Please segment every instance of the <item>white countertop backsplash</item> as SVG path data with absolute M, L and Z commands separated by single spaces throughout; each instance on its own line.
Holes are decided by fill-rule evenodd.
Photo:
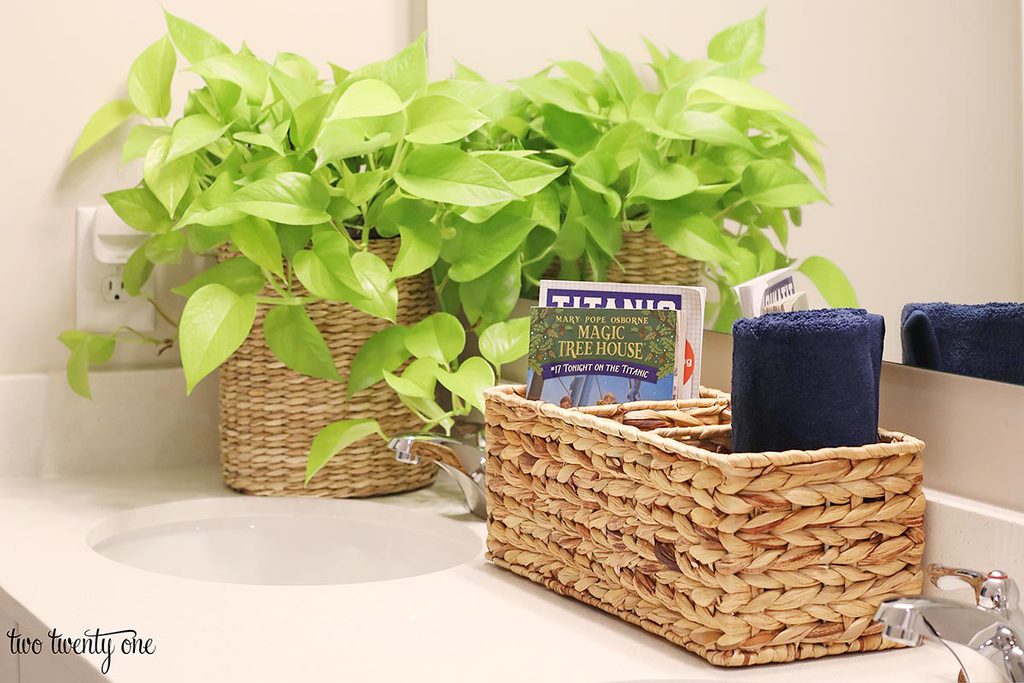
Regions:
M 182 370 L 177 368 L 124 371 L 99 371 L 90 373 L 93 400 L 82 398 L 70 390 L 63 373 L 12 375 L 0 375 L 0 476 L 73 476 L 110 471 L 145 470 L 154 468 L 217 463 L 218 459 L 217 383 L 215 375 L 200 383 L 187 398 Z

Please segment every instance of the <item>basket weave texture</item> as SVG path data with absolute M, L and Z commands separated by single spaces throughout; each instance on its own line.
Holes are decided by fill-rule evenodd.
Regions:
M 765 453 L 730 453 L 728 395 L 709 392 L 698 400 L 569 409 L 523 398 L 522 387 L 503 386 L 486 393 L 488 556 L 494 563 L 558 592 L 612 613 L 722 666 L 740 666 L 889 648 L 872 618 L 882 599 L 920 592 L 923 542 L 922 442 L 910 436 L 880 430 L 879 443 L 856 447 Z
M 418 489 L 433 482 L 437 467 L 429 461 L 419 465 L 402 464 L 378 437 L 370 437 L 352 445 L 325 465 L 306 487 L 304 483 L 307 453 L 314 436 L 326 425 L 340 419 L 376 418 L 386 434 L 418 431 L 421 422 L 388 390 L 373 386 L 348 398 L 344 383 L 312 378 L 285 367 L 272 353 L 263 338 L 262 325 L 268 307 L 260 305 L 251 335 L 219 371 L 220 452 L 223 478 L 230 488 L 249 494 L 282 496 L 361 497 Z M 388 323 L 343 303 L 320 301 L 305 308 L 326 342 L 342 377 L 348 377 L 352 359 L 364 342 Z M 403 324 L 415 323 L 434 312 L 436 301 L 430 273 L 398 280 L 399 302 L 397 321 Z M 399 247 L 398 240 L 372 240 L 368 249 L 392 265 Z
M 608 281 L 615 282 L 637 284 L 655 284 L 696 286 L 700 284 L 703 263 L 679 255 L 670 249 L 655 236 L 652 229 L 648 228 L 640 231 L 624 231 L 622 245 L 616 257 L 622 268 L 613 263 L 609 270 Z

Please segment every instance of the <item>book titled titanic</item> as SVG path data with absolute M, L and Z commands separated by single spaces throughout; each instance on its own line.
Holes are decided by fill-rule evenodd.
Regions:
M 684 344 L 680 336 L 685 327 L 685 312 L 678 310 L 642 310 L 582 308 L 533 307 L 531 317 L 527 398 L 546 401 L 565 407 L 644 401 L 671 400 L 676 396 Z
M 676 399 L 698 398 L 700 394 L 700 377 L 706 289 L 702 287 L 546 280 L 541 280 L 539 302 L 540 306 L 645 310 L 682 310 L 684 314 L 679 326 L 683 361 L 676 384 Z

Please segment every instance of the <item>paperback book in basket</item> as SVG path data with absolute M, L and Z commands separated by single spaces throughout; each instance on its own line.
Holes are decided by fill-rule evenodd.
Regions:
M 685 312 L 680 325 L 682 358 L 675 396 L 667 398 L 686 399 L 700 397 L 700 375 L 706 288 L 702 287 L 572 281 L 542 280 L 540 285 L 539 302 L 540 306 L 588 308 L 605 308 L 629 310 L 679 310 Z
M 564 407 L 672 399 L 676 396 L 682 357 L 685 312 L 676 310 L 637 310 L 582 308 L 534 307 L 531 311 L 529 366 L 527 385 L 527 398 L 547 401 Z

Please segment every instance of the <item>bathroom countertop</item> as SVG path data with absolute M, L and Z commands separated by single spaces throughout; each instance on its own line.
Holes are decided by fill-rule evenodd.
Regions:
M 469 563 L 432 574 L 385 582 L 334 586 L 258 586 L 215 583 L 154 574 L 115 563 L 93 552 L 86 542 L 87 532 L 108 515 L 139 506 L 193 498 L 237 496 L 223 485 L 216 468 L 196 467 L 139 473 L 57 479 L 13 478 L 0 480 L 0 609 L 18 621 L 23 631 L 41 635 L 54 626 L 66 634 L 131 628 L 154 640 L 157 653 L 147 656 L 114 654 L 108 675 L 99 674 L 100 656 L 56 658 L 83 683 L 279 682 L 360 681 L 657 681 L 814 682 L 952 682 L 958 669 L 952 656 L 938 645 L 743 669 L 720 669 L 653 635 L 490 565 L 483 557 L 484 523 L 465 514 L 453 485 L 443 475 L 431 489 L 373 500 L 449 517 L 470 526 L 481 538 L 481 554 Z M 0 659 L 11 656 L 4 637 Z

